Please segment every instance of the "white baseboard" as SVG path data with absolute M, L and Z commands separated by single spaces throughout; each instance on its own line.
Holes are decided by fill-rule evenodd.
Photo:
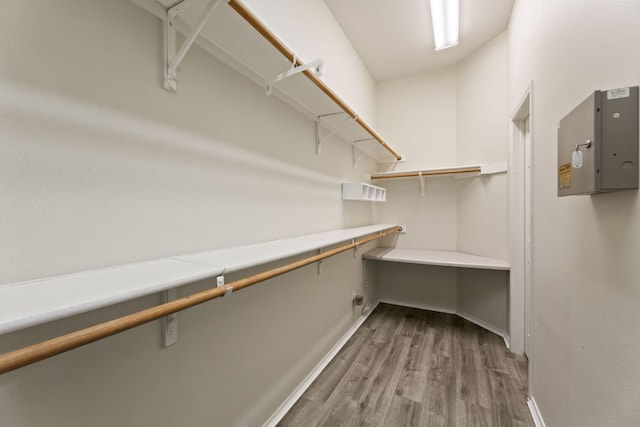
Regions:
M 390 300 L 386 299 L 382 299 L 378 302 L 384 303 L 406 307 L 419 309 L 431 311 L 440 312 L 450 314 L 456 314 L 455 310 L 448 309 L 440 307 L 430 306 L 419 304 L 412 303 L 408 303 L 403 301 Z
M 503 338 L 504 341 L 507 348 L 510 348 L 510 341 L 508 336 L 506 332 L 501 330 L 490 324 L 471 315 L 467 313 L 458 311 L 456 314 L 461 317 L 489 331 L 494 333 L 499 336 Z
M 297 387 L 292 393 L 262 426 L 265 427 L 275 427 L 293 406 L 312 383 L 320 374 L 364 322 L 375 309 L 379 303 L 375 303 L 373 307 L 365 314 L 363 314 L 345 334 L 340 339 L 334 346 L 321 360 Z
M 531 396 L 527 398 L 527 403 L 535 425 L 537 427 L 546 427 L 546 426 L 543 419 L 539 409 L 535 400 L 532 396 Z
M 505 334 L 503 337 L 503 339 L 507 348 L 507 349 L 511 350 L 511 346 L 510 339 L 509 335 Z

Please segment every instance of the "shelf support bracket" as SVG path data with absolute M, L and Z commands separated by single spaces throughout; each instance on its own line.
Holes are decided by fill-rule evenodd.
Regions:
M 296 56 L 294 55 L 291 68 L 284 72 L 277 75 L 268 81 L 266 87 L 266 93 L 268 96 L 271 95 L 273 87 L 276 83 L 289 77 L 304 71 L 311 69 L 315 74 L 319 78 L 322 74 L 323 63 L 324 64 L 323 60 L 319 58 L 307 64 L 298 65 L 296 64 L 297 60 Z
M 425 197 L 425 184 L 424 180 L 425 178 L 423 175 L 422 171 L 419 171 L 418 175 L 419 177 L 421 193 L 421 197 Z
M 323 261 L 321 260 L 320 259 L 317 263 L 317 275 L 321 275 L 322 273 L 322 265 Z M 323 253 L 323 249 L 321 247 L 318 251 L 319 256 L 320 255 Z
M 185 0 L 167 9 L 165 19 L 165 47 L 164 88 L 171 92 L 175 92 L 176 88 L 177 78 L 176 74 L 178 68 L 185 56 L 211 15 L 220 0 L 210 0 L 208 4 L 187 36 L 181 47 L 176 51 L 176 32 L 175 25 L 176 16 L 185 8 L 194 3 L 190 0 Z
M 342 127 L 347 123 L 351 121 L 355 121 L 358 116 L 354 117 L 348 116 L 336 127 L 327 135 L 323 138 L 320 137 L 321 129 L 321 119 L 324 117 L 331 116 L 339 114 L 348 114 L 345 112 L 340 112 L 338 113 L 329 114 L 318 116 L 316 123 L 316 154 L 320 154 L 321 146 L 326 142 Z
M 363 258 L 362 261 L 362 284 L 365 289 L 368 288 L 367 277 L 367 273 L 366 275 L 367 269 L 367 267 L 366 258 Z
M 225 280 L 224 275 L 221 275 L 216 277 L 216 287 L 221 287 L 225 285 Z M 229 295 L 233 292 L 233 288 L 231 287 L 230 287 L 226 289 L 225 292 L 224 296 L 228 296 Z
M 225 282 L 224 274 L 216 277 L 216 287 L 219 287 L 224 286 Z
M 165 348 L 169 347 L 173 345 L 177 342 L 178 336 L 178 321 L 177 317 L 178 313 L 175 313 L 164 317 L 162 322 L 164 339 L 163 342 Z M 167 290 L 162 293 L 163 304 L 177 299 L 177 289 L 173 288 Z
M 367 153 L 357 148 L 357 143 L 371 140 L 375 140 L 372 138 L 369 138 L 365 139 L 357 140 L 353 141 L 353 168 L 355 169 L 360 160 L 361 160 L 368 155 Z M 358 157 L 358 152 L 359 150 L 362 154 Z

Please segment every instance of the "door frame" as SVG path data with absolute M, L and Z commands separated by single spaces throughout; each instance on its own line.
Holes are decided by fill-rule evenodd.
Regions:
M 532 328 L 533 308 L 532 270 L 533 260 L 532 254 L 533 242 L 532 234 L 533 188 L 532 173 L 533 169 L 532 154 L 532 148 L 534 143 L 533 96 L 533 81 L 531 81 L 511 117 L 510 166 L 510 238 L 511 242 L 510 259 L 511 263 L 510 276 L 510 302 L 509 317 L 511 349 L 515 353 L 531 355 L 533 350 Z M 525 141 L 527 119 L 529 127 L 528 144 Z M 529 369 L 531 374 L 531 364 L 529 362 Z

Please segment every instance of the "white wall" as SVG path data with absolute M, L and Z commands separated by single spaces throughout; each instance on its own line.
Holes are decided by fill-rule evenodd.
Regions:
M 401 164 L 380 164 L 380 170 L 404 170 L 453 165 L 456 160 L 456 80 L 454 69 L 447 69 L 432 73 L 423 73 L 404 78 L 382 82 L 378 86 L 378 126 L 380 130 L 406 160 Z M 387 202 L 375 210 L 379 221 L 396 221 L 406 226 L 408 232 L 397 237 L 396 247 L 447 249 L 455 250 L 456 244 L 456 194 L 455 182 L 450 179 L 437 178 L 426 180 L 426 197 L 421 197 L 419 180 L 413 179 L 385 180 L 375 183 L 387 188 Z
M 405 163 L 380 165 L 382 170 L 407 170 L 506 161 L 508 157 L 508 116 L 506 112 L 507 89 L 506 82 L 506 34 L 501 34 L 463 62 L 453 67 L 380 83 L 378 89 L 378 119 L 380 129 L 406 158 Z M 383 245 L 422 249 L 455 250 L 507 260 L 509 252 L 508 183 L 507 174 L 457 180 L 451 177 L 425 178 L 425 197 L 421 197 L 419 179 L 386 180 L 380 183 L 387 188 L 387 203 L 376 209 L 376 217 L 382 222 L 394 222 L 405 225 L 408 233 L 386 239 Z M 507 332 L 508 294 L 508 277 L 504 272 L 458 271 L 452 268 L 448 274 L 443 274 L 440 267 L 420 266 L 395 266 L 391 263 L 379 263 L 380 297 L 384 300 L 453 312 L 457 311 L 491 325 L 500 332 Z
M 455 68 L 446 68 L 435 72 L 421 73 L 410 76 L 378 83 L 377 102 L 378 128 L 401 154 L 405 156 L 404 162 L 396 165 L 396 169 L 403 170 L 430 167 L 449 166 L 455 163 L 457 154 L 456 141 L 456 81 Z M 391 170 L 392 165 L 381 165 L 381 171 Z
M 509 336 L 509 324 L 508 319 L 509 309 L 509 292 L 508 273 L 503 271 L 471 269 L 459 267 L 457 277 L 457 291 L 456 310 L 458 314 L 486 328 L 503 336 Z
M 457 309 L 457 269 L 453 268 L 390 262 L 376 262 L 379 287 L 379 297 L 381 301 L 393 304 L 449 313 L 455 313 Z
M 640 1 L 527 1 L 517 0 L 510 23 L 509 36 L 509 110 L 514 111 L 531 78 L 534 82 L 532 123 L 533 147 L 533 295 L 532 319 L 531 390 L 547 426 L 636 426 L 640 417 L 640 357 L 640 342 L 637 338 L 640 327 L 640 297 L 638 256 L 640 252 L 638 211 L 640 207 L 636 190 L 611 194 L 557 198 L 556 193 L 557 122 L 593 91 L 639 84 L 640 56 Z
M 315 124 L 195 47 L 188 54 L 180 69 L 177 95 L 162 90 L 162 25 L 158 19 L 126 1 L 69 1 L 52 2 L 6 2 L 0 17 L 0 218 L 0 284 L 217 248 L 371 223 L 372 210 L 369 204 L 342 203 L 340 182 L 361 179 L 373 162 L 362 162 L 355 171 L 352 167 L 350 145 L 328 144 L 320 157 L 315 154 Z M 0 377 L 0 425 L 22 426 L 261 425 L 360 315 L 351 305 L 352 288 L 375 300 L 374 288 L 362 289 L 360 260 L 347 253 L 326 261 L 321 277 L 312 266 L 180 314 L 179 344 L 167 350 L 160 349 L 160 325 L 156 322 Z M 158 303 L 159 295 L 155 295 L 2 337 L 1 352 Z M 183 293 L 211 286 L 211 282 L 190 285 Z
M 469 164 L 504 162 L 508 161 L 508 131 L 509 115 L 507 111 L 507 57 L 506 32 L 491 41 L 459 66 L 457 76 L 457 163 L 462 165 Z M 474 179 L 458 179 L 457 248 L 461 251 L 505 260 L 509 260 L 508 174 L 502 173 Z

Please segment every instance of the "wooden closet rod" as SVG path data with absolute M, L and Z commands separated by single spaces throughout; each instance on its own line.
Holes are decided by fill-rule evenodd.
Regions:
M 296 66 L 304 65 L 286 45 L 272 32 L 239 0 L 229 0 L 229 5 L 252 26 L 271 44 L 291 62 L 295 61 Z M 362 119 L 334 92 L 310 70 L 306 70 L 302 72 L 344 111 L 359 124 L 393 156 L 398 160 L 401 160 L 401 156 L 392 149 L 385 141 L 367 122 Z
M 391 234 L 401 231 L 401 227 L 395 226 L 375 234 L 310 257 L 214 288 L 203 291 L 96 325 L 7 353 L 0 355 L 0 374 L 6 373 L 19 368 L 99 340 L 194 306 L 225 295 L 227 291 L 236 291 L 264 281 L 316 262 Z
M 481 167 L 473 167 L 471 168 L 450 169 L 446 170 L 433 170 L 419 171 L 403 172 L 393 173 L 381 175 L 372 175 L 371 180 L 387 179 L 396 178 L 404 178 L 424 176 L 432 176 L 453 174 L 474 173 L 481 173 Z

